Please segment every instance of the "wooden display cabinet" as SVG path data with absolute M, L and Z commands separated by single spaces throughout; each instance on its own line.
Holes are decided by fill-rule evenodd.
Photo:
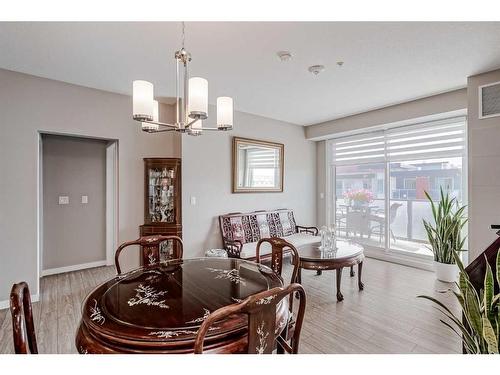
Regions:
M 140 226 L 140 236 L 161 235 L 175 235 L 182 238 L 182 199 L 181 176 L 181 159 L 177 158 L 144 158 L 144 220 L 145 224 Z M 167 259 L 172 250 L 172 246 L 178 246 L 171 241 L 167 241 L 164 243 L 160 244 L 160 250 L 161 260 Z

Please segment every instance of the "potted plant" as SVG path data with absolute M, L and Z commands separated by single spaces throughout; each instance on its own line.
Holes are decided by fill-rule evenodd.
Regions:
M 463 346 L 466 353 L 471 354 L 499 354 L 500 334 L 500 293 L 495 295 L 494 276 L 491 267 L 485 258 L 486 270 L 483 287 L 478 293 L 471 283 L 457 252 L 452 252 L 460 271 L 458 284 L 455 282 L 459 292 L 452 291 L 461 306 L 462 310 L 462 319 L 453 314 L 445 305 L 433 297 L 420 295 L 419 298 L 424 298 L 430 300 L 439 306 L 441 311 L 451 322 L 443 320 L 440 321 L 462 338 Z M 498 253 L 496 261 L 496 280 L 500 286 L 500 253 Z
M 441 199 L 437 205 L 426 191 L 425 193 L 431 204 L 432 212 L 434 223 L 423 220 L 424 225 L 434 257 L 434 262 L 436 274 L 438 279 L 445 282 L 456 282 L 458 275 L 458 270 L 454 254 L 462 251 L 466 238 L 462 236 L 462 230 L 467 221 L 464 212 L 466 206 L 460 207 L 456 198 L 450 198 L 449 194 L 444 194 L 441 188 L 440 195 Z
M 373 194 L 370 190 L 364 189 L 360 189 L 356 190 L 349 190 L 344 194 L 344 198 L 348 200 L 350 205 L 354 207 L 360 207 L 365 206 L 369 203 L 373 201 Z

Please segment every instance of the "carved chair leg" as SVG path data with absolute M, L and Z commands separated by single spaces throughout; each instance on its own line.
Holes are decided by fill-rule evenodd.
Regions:
M 363 262 L 360 262 L 358 265 L 358 284 L 359 290 L 363 290 L 364 289 L 364 285 L 362 281 L 361 282 L 362 270 Z
M 355 266 L 351 266 L 350 269 L 350 277 L 354 277 L 355 276 L 355 272 L 353 267 Z
M 301 284 L 302 284 L 301 276 L 302 270 L 301 266 L 300 268 L 299 266 L 298 269 L 296 280 L 296 283 Z M 297 292 L 296 291 L 295 296 L 298 300 L 300 298 L 300 294 Z
M 337 300 L 338 302 L 343 301 L 344 298 L 341 292 L 341 286 L 342 270 L 343 270 L 342 268 L 338 268 L 336 271 L 337 292 L 337 296 L 336 294 Z

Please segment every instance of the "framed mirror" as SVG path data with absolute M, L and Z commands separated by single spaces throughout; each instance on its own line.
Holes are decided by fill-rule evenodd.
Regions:
M 233 137 L 233 154 L 232 161 L 233 165 L 232 188 L 233 193 L 272 192 L 283 192 L 284 168 L 284 145 L 279 143 L 236 137 Z

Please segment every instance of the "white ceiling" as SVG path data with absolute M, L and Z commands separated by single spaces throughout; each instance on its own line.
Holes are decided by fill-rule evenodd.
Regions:
M 500 67 L 500 22 L 480 23 L 430 23 L 324 22 L 320 23 L 290 22 L 233 22 L 191 22 L 186 24 L 186 47 L 192 54 L 191 74 L 209 79 L 210 102 L 214 103 L 217 96 L 233 96 L 237 110 L 303 125 L 308 125 L 466 86 L 467 76 Z M 0 23 L 0 67 L 89 87 L 131 95 L 133 79 L 144 79 L 154 82 L 156 97 L 175 96 L 174 52 L 181 44 L 181 23 L 162 22 L 158 23 Z M 280 62 L 275 53 L 280 50 L 289 50 L 294 55 L 292 61 Z M 306 69 L 313 64 L 324 64 L 327 70 L 315 77 Z M 346 62 L 342 68 L 336 66 L 337 60 Z

